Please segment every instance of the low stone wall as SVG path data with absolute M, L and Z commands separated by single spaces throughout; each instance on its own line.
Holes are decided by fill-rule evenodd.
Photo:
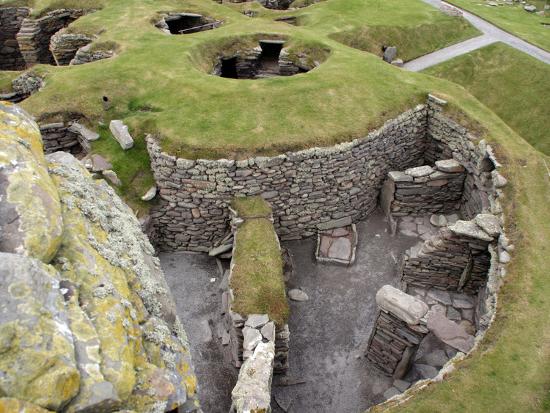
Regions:
M 376 208 L 379 191 L 389 171 L 424 165 L 423 155 L 426 146 L 427 106 L 421 105 L 390 121 L 364 138 L 327 148 L 314 148 L 273 157 L 258 157 L 240 161 L 226 160 L 196 160 L 179 159 L 163 152 L 153 136 L 147 137 L 147 146 L 160 196 L 159 204 L 152 213 L 152 222 L 162 249 L 206 251 L 224 236 L 228 229 L 229 218 L 228 203 L 235 196 L 260 195 L 272 204 L 276 231 L 282 240 L 298 239 L 314 235 L 319 230 L 345 225 L 366 217 Z
M 222 313 L 224 316 L 224 327 L 229 333 L 229 344 L 231 358 L 233 363 L 236 367 L 240 367 L 243 361 L 247 360 L 255 349 L 251 347 L 251 329 L 255 329 L 261 333 L 259 337 L 274 343 L 274 356 L 273 369 L 275 373 L 285 373 L 288 369 L 288 357 L 290 341 L 290 333 L 288 324 L 278 325 L 273 321 L 269 319 L 269 315 L 254 314 L 242 315 L 234 311 L 233 307 L 233 303 L 235 299 L 234 293 L 231 287 L 231 281 L 234 265 L 232 260 L 226 282 L 227 290 L 222 293 Z M 235 241 L 233 245 L 233 252 L 232 256 L 235 257 L 235 252 L 237 235 L 236 233 L 239 223 L 243 218 L 238 217 L 233 210 L 233 223 L 232 227 Z M 254 219 L 265 219 L 260 217 L 256 217 Z
M 0 8 L 0 70 L 23 70 L 26 66 L 24 58 L 20 51 L 18 42 L 16 38 L 17 34 L 20 30 L 23 20 L 29 16 L 30 12 L 29 8 L 19 7 L 8 7 L 4 8 Z
M 78 49 L 73 59 L 71 60 L 70 65 L 77 65 L 89 63 L 96 61 L 110 58 L 114 56 L 115 52 L 112 50 L 93 50 L 92 44 L 89 44 Z
M 428 311 L 428 307 L 423 302 L 392 287 L 386 285 L 377 294 L 376 300 L 379 307 L 379 312 L 369 341 L 366 355 L 367 359 L 384 372 L 396 379 L 400 379 L 405 376 L 414 357 L 417 349 L 424 336 L 429 332 L 424 317 Z
M 38 19 L 26 18 L 23 22 L 20 30 L 17 35 L 17 39 L 22 54 L 27 66 L 31 66 L 38 63 L 51 64 L 56 63 L 50 49 L 50 38 L 57 32 L 85 14 L 84 10 L 60 9 L 48 13 L 44 16 Z
M 59 151 L 65 151 L 74 154 L 78 154 L 82 152 L 88 152 L 90 149 L 90 144 L 77 133 L 70 129 L 70 124 L 61 123 L 42 124 L 40 127 L 40 131 L 42 136 L 44 151 L 47 154 Z
M 69 65 L 80 48 L 85 46 L 92 42 L 93 39 L 87 35 L 70 33 L 66 33 L 61 30 L 51 37 L 49 48 L 55 61 L 58 66 Z
M 407 251 L 404 258 L 401 281 L 407 285 L 454 291 L 463 291 L 476 295 L 480 289 L 485 286 L 490 263 L 489 244 L 497 241 L 500 230 L 500 224 L 497 218 L 492 215 L 484 215 L 480 214 L 473 221 L 458 221 L 452 226 L 443 228 L 433 237 Z M 484 230 L 482 226 L 493 228 L 491 236 Z
M 460 209 L 463 195 L 463 188 L 465 177 L 464 169 L 456 160 L 449 160 L 435 161 L 435 167 L 425 166 L 407 169 L 403 172 L 394 171 L 390 172 L 382 190 L 380 198 L 381 207 L 387 215 L 397 216 L 435 214 L 434 213 L 444 214 L 456 212 Z

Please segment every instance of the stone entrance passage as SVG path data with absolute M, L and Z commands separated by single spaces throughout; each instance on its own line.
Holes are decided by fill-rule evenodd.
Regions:
M 274 76 L 280 74 L 279 60 L 284 41 L 272 40 L 262 40 L 259 42 L 261 50 L 261 54 L 259 58 L 259 65 L 260 75 L 263 77 Z

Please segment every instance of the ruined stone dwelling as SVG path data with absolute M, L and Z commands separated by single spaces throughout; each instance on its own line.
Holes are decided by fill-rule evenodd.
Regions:
M 0 283 L 0 410 L 8 412 L 200 412 L 200 388 L 190 356 L 191 348 L 151 240 L 159 250 L 206 252 L 229 263 L 219 267 L 223 275 L 221 290 L 221 343 L 230 350 L 231 362 L 238 374 L 232 393 L 227 395 L 233 412 L 268 412 L 274 410 L 272 380 L 290 371 L 293 331 L 287 315 L 258 304 L 236 306 L 259 292 L 239 286 L 234 279 L 262 270 L 260 253 L 247 240 L 263 237 L 275 264 L 266 273 L 281 280 L 275 287 L 281 300 L 307 301 L 307 294 L 299 290 L 285 290 L 289 272 L 282 241 L 317 237 L 316 259 L 320 265 L 354 266 L 358 242 L 357 225 L 381 207 L 390 233 L 409 233 L 420 239 L 398 259 L 396 283 L 379 288 L 370 338 L 363 343 L 363 357 L 394 384 L 383 395 L 394 402 L 413 394 L 434 380 L 441 380 L 457 361 L 474 348 L 494 318 L 497 292 L 513 247 L 505 235 L 500 197 L 506 180 L 498 171 L 499 164 L 489 144 L 475 141 L 466 129 L 445 115 L 445 102 L 431 95 L 426 102 L 390 121 L 366 137 L 344 144 L 240 161 L 180 159 L 164 152 L 151 136 L 147 141 L 157 186 L 159 201 L 145 226 L 105 181 L 90 173 L 85 164 L 72 155 L 74 145 L 94 133 L 76 123 L 39 126 L 17 106 L 0 103 Z M 231 207 L 233 199 L 251 199 L 251 209 L 243 212 Z M 435 354 L 439 355 L 437 364 L 429 365 Z

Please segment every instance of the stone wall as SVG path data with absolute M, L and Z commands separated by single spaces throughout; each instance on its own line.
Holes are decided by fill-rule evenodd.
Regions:
M 49 48 L 54 58 L 55 62 L 58 66 L 69 65 L 80 48 L 85 46 L 92 42 L 93 39 L 87 35 L 71 33 L 66 33 L 61 30 L 51 37 Z
M 367 359 L 385 373 L 392 376 L 396 379 L 401 379 L 408 371 L 410 365 L 414 358 L 418 346 L 428 331 L 426 327 L 424 317 L 428 311 L 428 306 L 421 301 L 391 286 L 385 286 L 377 292 L 376 300 L 379 308 L 379 312 L 369 341 L 366 355 Z
M 90 144 L 77 133 L 72 130 L 71 129 L 69 124 L 59 122 L 59 123 L 44 124 L 40 126 L 40 131 L 42 136 L 44 151 L 47 154 L 59 151 L 65 151 L 74 154 L 78 154 L 82 152 L 88 152 L 90 149 Z
M 81 10 L 59 9 L 61 10 L 55 10 L 38 19 L 26 18 L 23 22 L 17 37 L 20 49 L 27 66 L 31 66 L 38 63 L 49 64 L 56 64 L 53 56 L 49 48 L 51 37 L 57 32 L 68 25 L 75 20 L 82 16 L 85 12 Z
M 390 172 L 382 190 L 380 198 L 381 207 L 387 215 L 397 216 L 435 214 L 434 213 L 444 214 L 456 212 L 460 209 L 462 201 L 465 176 L 464 169 L 456 160 L 450 160 L 435 161 L 435 168 L 428 165 L 408 169 L 403 172 L 394 171 Z
M 0 70 L 23 70 L 26 66 L 24 58 L 20 51 L 16 36 L 20 29 L 24 19 L 28 17 L 30 9 L 21 7 L 7 7 L 5 8 L 0 8 Z
M 162 249 L 206 251 L 227 233 L 229 225 L 228 202 L 235 196 L 260 195 L 272 204 L 276 231 L 282 240 L 298 239 L 314 235 L 319 230 L 348 224 L 366 217 L 376 208 L 379 192 L 389 171 L 424 165 L 423 155 L 426 147 L 427 106 L 420 105 L 390 121 L 364 138 L 327 148 L 314 148 L 273 157 L 258 157 L 240 161 L 226 160 L 196 160 L 179 159 L 163 152 L 153 136 L 147 137 L 147 146 L 161 201 L 152 213 L 152 222 Z
M 73 59 L 71 60 L 70 65 L 77 65 L 89 63 L 96 61 L 110 58 L 114 56 L 115 52 L 112 50 L 94 50 L 91 44 L 89 44 L 78 49 Z
M 488 214 L 484 215 L 480 214 L 473 221 L 458 221 L 453 225 L 441 229 L 438 234 L 408 250 L 404 257 L 402 272 L 402 281 L 405 285 L 454 291 L 462 291 L 472 294 L 477 294 L 479 290 L 485 286 L 490 264 L 489 244 L 496 241 L 500 230 L 500 224 L 497 218 Z M 484 231 L 482 226 L 489 228 L 494 227 L 491 235 Z M 482 223 L 481 227 L 477 222 Z
M 224 328 L 229 334 L 229 344 L 230 354 L 233 364 L 238 367 L 249 358 L 254 350 L 251 346 L 257 337 L 274 343 L 274 354 L 273 369 L 275 373 L 285 373 L 288 369 L 288 359 L 290 340 L 290 333 L 288 324 L 277 324 L 266 314 L 248 314 L 242 315 L 234 311 L 233 305 L 235 298 L 234 292 L 231 286 L 231 280 L 235 264 L 232 259 L 230 269 L 226 274 L 227 279 L 223 281 L 223 285 L 227 285 L 227 290 L 222 293 L 222 313 L 224 317 Z M 232 257 L 235 257 L 235 252 L 237 245 L 238 226 L 248 218 L 237 216 L 237 212 L 231 208 L 233 237 L 234 241 Z M 272 216 L 267 217 L 255 217 L 249 219 L 268 219 L 272 221 Z M 282 253 L 279 243 L 277 239 L 278 250 L 281 255 Z M 285 301 L 287 296 L 282 296 Z

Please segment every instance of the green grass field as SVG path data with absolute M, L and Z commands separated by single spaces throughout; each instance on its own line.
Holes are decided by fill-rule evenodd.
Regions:
M 426 70 L 425 73 L 450 80 L 463 86 L 498 115 L 534 147 L 547 155 L 550 155 L 550 66 L 504 44 L 498 43 L 456 58 Z
M 526 12 L 523 8 L 524 4 L 516 3 L 513 5 L 505 5 L 494 7 L 487 6 L 486 2 L 478 0 L 448 0 L 448 2 L 460 7 L 477 15 L 501 28 L 506 31 L 518 36 L 527 41 L 550 52 L 550 27 L 541 25 L 544 23 L 550 25 L 550 10 L 545 17 L 533 13 Z M 536 5 L 540 11 L 544 8 L 545 1 L 535 0 L 526 3 Z

